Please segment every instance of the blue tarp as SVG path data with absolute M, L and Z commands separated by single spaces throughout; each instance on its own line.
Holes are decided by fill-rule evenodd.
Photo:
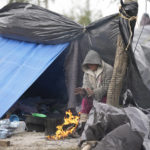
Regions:
M 64 50 L 69 44 L 69 43 L 60 44 L 56 45 L 47 45 L 31 43 L 13 40 L 0 37 L 0 117 L 2 117 L 9 109 L 19 98 L 33 83 L 50 65 Z

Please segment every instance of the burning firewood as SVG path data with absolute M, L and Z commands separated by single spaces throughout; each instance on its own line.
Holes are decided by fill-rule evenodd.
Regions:
M 54 136 L 48 136 L 46 137 L 50 140 L 58 140 L 63 139 L 74 132 L 76 129 L 79 123 L 80 116 L 78 115 L 79 116 L 74 116 L 70 110 L 69 109 L 66 113 L 67 117 L 64 117 L 64 123 L 60 125 L 59 125 L 55 128 L 57 128 L 57 130 Z

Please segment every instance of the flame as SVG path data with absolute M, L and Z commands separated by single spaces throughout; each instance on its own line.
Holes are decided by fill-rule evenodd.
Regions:
M 77 127 L 79 122 L 80 116 L 73 116 L 72 112 L 69 110 L 66 112 L 67 117 L 64 117 L 64 123 L 61 125 L 59 125 L 55 128 L 57 128 L 57 130 L 54 136 L 50 136 L 46 137 L 50 140 L 53 139 L 53 140 L 57 140 L 62 139 L 68 136 L 68 135 L 73 133 Z M 65 131 L 63 128 L 64 126 L 68 126 L 66 125 L 72 125 L 71 127 L 66 129 Z

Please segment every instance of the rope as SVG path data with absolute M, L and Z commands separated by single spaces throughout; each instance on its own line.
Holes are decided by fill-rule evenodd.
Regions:
M 122 8 L 123 12 L 127 15 L 125 17 L 124 15 L 120 13 L 119 16 L 127 20 L 128 20 L 128 24 L 130 29 L 130 36 L 128 44 L 125 50 L 128 50 L 129 46 L 130 45 L 133 34 L 131 27 L 131 26 L 130 22 L 137 19 L 137 16 L 134 16 L 130 17 L 126 12 L 122 6 Z M 144 24 L 141 31 L 141 32 L 138 39 L 135 47 L 133 53 L 135 53 L 136 49 L 142 34 L 144 29 Z M 146 2 L 145 9 L 146 14 L 147 12 L 147 1 L 149 0 L 145 0 Z M 121 10 L 121 7 L 120 8 Z M 126 17 L 127 16 L 129 17 Z
M 86 28 L 85 23 L 83 27 L 83 32 L 86 32 L 87 29 Z
M 129 41 L 128 41 L 127 47 L 125 49 L 127 51 L 131 43 L 132 37 L 133 36 L 132 28 L 131 28 L 131 21 L 133 21 L 133 20 L 137 20 L 137 16 L 132 16 L 131 18 L 128 14 L 128 17 L 125 16 L 123 14 L 119 13 L 119 16 L 124 19 L 128 20 L 129 31 L 130 30 L 130 37 L 129 37 Z M 126 13 L 126 12 L 125 13 Z M 129 17 L 129 18 L 128 17 Z

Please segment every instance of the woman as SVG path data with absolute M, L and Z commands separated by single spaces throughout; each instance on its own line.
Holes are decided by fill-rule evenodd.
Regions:
M 113 68 L 102 60 L 97 52 L 93 50 L 90 50 L 86 56 L 83 63 L 82 68 L 84 72 L 83 83 L 83 85 L 81 89 L 80 87 L 75 89 L 75 94 L 79 94 L 82 96 L 83 96 L 81 108 L 80 124 L 81 128 L 83 128 L 85 124 L 87 119 L 88 119 L 88 115 L 93 105 L 93 100 L 96 100 L 100 102 L 106 103 L 106 97 L 108 88 L 112 75 Z

